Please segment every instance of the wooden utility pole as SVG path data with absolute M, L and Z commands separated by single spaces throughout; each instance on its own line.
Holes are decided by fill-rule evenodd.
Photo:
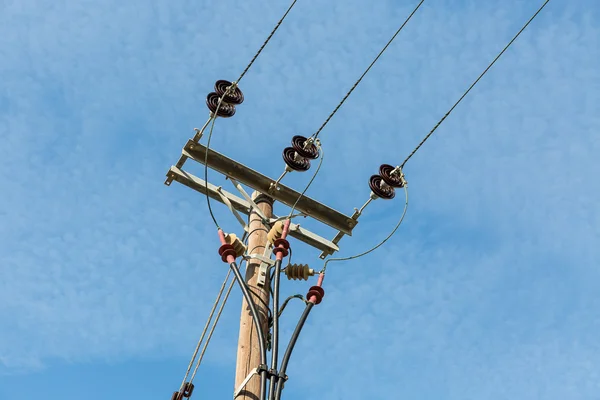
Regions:
M 261 364 L 260 355 L 259 340 L 247 302 L 243 299 L 241 314 L 236 369 L 235 388 L 238 388 L 251 371 Z M 270 298 L 270 283 L 267 275 L 265 285 L 261 287 L 256 285 L 259 272 L 260 261 L 252 258 L 248 263 L 245 278 L 258 312 L 265 336 L 268 332 L 268 309 L 264 306 L 269 304 Z M 263 254 L 267 241 L 267 235 L 270 229 L 263 222 L 256 212 L 252 211 L 249 217 L 249 226 L 248 254 Z M 260 398 L 260 376 L 255 375 L 235 399 L 238 400 L 256 400 Z M 267 218 L 271 218 L 273 214 L 273 199 L 255 191 L 252 196 L 254 201 Z

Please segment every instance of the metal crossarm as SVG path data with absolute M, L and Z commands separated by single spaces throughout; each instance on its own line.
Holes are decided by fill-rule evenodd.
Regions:
M 209 148 L 207 161 L 208 167 L 262 193 L 267 194 L 275 200 L 292 207 L 300 197 L 295 208 L 299 211 L 350 236 L 358 222 L 350 217 L 343 214 L 307 196 L 300 196 L 300 193 L 282 184 L 278 184 L 279 190 L 269 190 L 274 180 Z M 206 156 L 206 147 L 189 139 L 181 154 L 199 163 L 204 164 Z
M 206 184 L 206 182 L 192 174 L 181 170 L 173 165 L 167 173 L 167 177 L 166 184 L 168 185 L 174 180 L 186 186 L 210 197 L 215 200 L 224 203 L 223 196 L 227 199 L 233 209 L 249 216 L 253 206 L 246 200 L 210 183 Z M 322 237 L 303 228 L 297 224 L 291 223 L 289 233 L 290 236 L 328 254 L 332 254 L 339 251 L 339 247 L 330 240 Z M 270 224 L 276 221 L 279 217 L 275 216 L 269 220 Z

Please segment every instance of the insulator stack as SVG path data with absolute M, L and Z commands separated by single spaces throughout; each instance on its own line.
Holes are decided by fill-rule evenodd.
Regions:
M 380 175 L 372 175 L 369 180 L 369 186 L 374 196 L 387 200 L 395 198 L 395 188 L 402 188 L 405 183 L 404 177 L 400 169 L 388 164 L 382 164 L 379 169 Z
M 281 238 L 282 236 L 284 226 L 284 222 L 282 221 L 278 221 L 273 224 L 273 225 L 267 236 L 267 239 L 269 243 L 274 244 L 276 240 Z
M 303 172 L 310 169 L 310 160 L 319 158 L 319 151 L 312 138 L 308 139 L 303 136 L 297 135 L 292 138 L 292 147 L 286 147 L 283 151 L 283 157 L 284 161 L 290 170 Z
M 241 257 L 246 251 L 246 247 L 244 243 L 237 237 L 237 235 L 236 235 L 232 233 L 225 235 L 225 239 L 228 244 L 232 245 L 234 250 L 236 253 L 236 258 Z
M 285 274 L 289 280 L 308 280 L 308 276 L 315 276 L 315 271 L 306 264 L 290 264 L 284 270 Z
M 208 94 L 206 101 L 207 106 L 212 113 L 220 117 L 227 118 L 232 117 L 236 111 L 235 105 L 241 104 L 244 100 L 243 94 L 237 86 L 226 80 L 218 80 L 215 84 L 215 91 Z M 223 97 L 223 98 L 219 107 L 219 100 Z

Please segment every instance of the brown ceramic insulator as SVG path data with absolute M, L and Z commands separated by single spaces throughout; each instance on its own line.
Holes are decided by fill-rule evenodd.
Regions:
M 285 274 L 289 280 L 308 280 L 308 276 L 314 276 L 315 272 L 313 269 L 309 268 L 308 264 L 289 264 L 285 269 Z
M 314 143 L 304 147 L 307 139 L 306 137 L 297 135 L 292 138 L 292 146 L 297 153 L 301 156 L 305 158 L 312 159 L 316 159 L 320 156 L 317 148 Z
M 184 385 L 183 390 L 183 397 L 188 398 L 190 398 L 192 394 L 194 389 L 194 385 L 192 383 L 188 382 L 187 381 Z
M 220 97 L 217 93 L 212 92 L 207 95 L 206 102 L 208 109 L 214 114 L 218 107 L 218 111 L 217 116 L 225 118 L 231 117 L 235 114 L 236 110 L 234 105 L 228 103 L 223 100 L 219 106 L 218 106 Z
M 238 105 L 244 102 L 244 96 L 241 90 L 237 86 L 234 90 L 229 92 L 223 99 L 223 101 L 234 105 Z M 232 84 L 232 83 L 226 80 L 218 80 L 215 84 L 215 92 L 220 98 Z
M 382 177 L 378 175 L 372 175 L 369 180 L 369 185 L 371 190 L 374 194 L 380 198 L 388 200 L 389 199 L 393 199 L 395 196 L 395 191 L 393 187 L 385 185 L 381 185 L 382 182 L 384 182 Z
M 307 171 L 310 167 L 310 162 L 308 159 L 301 156 L 296 157 L 296 151 L 293 147 L 288 147 L 283 150 L 283 158 L 286 165 L 293 170 L 301 172 Z
M 381 164 L 379 171 L 380 175 L 385 182 L 390 186 L 396 188 L 403 188 L 403 182 L 400 176 L 396 174 L 392 174 L 392 171 L 396 168 L 391 165 L 387 164 Z

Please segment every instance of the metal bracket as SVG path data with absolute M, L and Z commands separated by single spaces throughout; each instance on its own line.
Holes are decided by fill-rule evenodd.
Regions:
M 269 223 L 268 219 L 262 211 L 258 206 L 247 193 L 239 183 L 234 178 L 227 176 L 227 180 L 228 179 L 233 183 L 236 188 L 248 202 L 249 202 L 253 209 L 256 214 L 260 217 L 263 222 L 267 224 Z
M 255 369 L 251 370 L 247 377 L 245 378 L 234 392 L 233 398 L 235 399 L 238 396 L 254 375 L 258 375 L 258 368 L 253 368 Z
M 259 272 L 257 278 L 257 286 L 264 287 L 266 283 L 268 272 L 270 267 L 276 263 L 268 257 L 271 251 L 271 244 L 267 243 L 263 252 L 263 256 L 255 257 L 261 261 L 259 268 Z

